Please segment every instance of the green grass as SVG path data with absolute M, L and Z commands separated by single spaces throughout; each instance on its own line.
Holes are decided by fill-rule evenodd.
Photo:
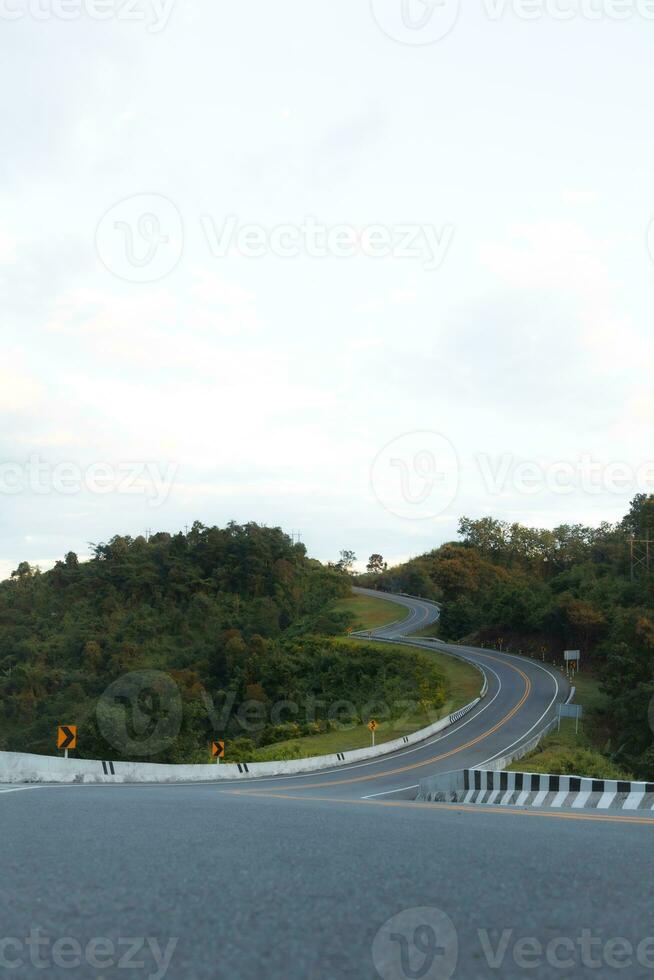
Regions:
M 352 628 L 356 630 L 371 630 L 385 626 L 408 617 L 409 611 L 406 607 L 386 599 L 381 599 L 354 594 L 349 597 L 338 601 L 333 607 L 337 612 L 349 612 L 356 618 Z
M 433 661 L 445 679 L 449 698 L 440 709 L 427 714 L 419 709 L 409 712 L 403 717 L 385 722 L 380 721 L 374 740 L 377 745 L 412 733 L 430 725 L 478 697 L 482 682 L 480 673 L 468 664 L 440 652 L 421 649 L 421 653 Z M 320 755 L 327 755 L 371 746 L 371 734 L 366 724 L 344 730 L 335 730 L 320 735 L 310 736 L 275 743 L 255 751 L 251 758 L 253 762 L 269 761 L 285 758 L 305 758 Z M 398 646 L 399 650 L 405 649 L 415 652 L 415 648 Z M 353 644 L 360 641 L 353 639 L 344 642 Z
M 601 751 L 605 741 L 598 719 L 597 713 L 603 706 L 606 700 L 600 691 L 598 678 L 583 672 L 575 678 L 574 683 L 576 690 L 574 703 L 582 705 L 584 709 L 584 716 L 579 724 L 579 733 L 575 733 L 576 725 L 574 719 L 562 719 L 560 732 L 555 730 L 542 741 L 535 752 L 518 760 L 507 768 L 511 770 L 541 773 L 578 775 L 602 779 L 632 779 L 631 774 L 617 766 Z
M 412 634 L 412 636 L 419 637 L 440 637 L 440 623 L 438 621 L 428 626 L 421 629 Z

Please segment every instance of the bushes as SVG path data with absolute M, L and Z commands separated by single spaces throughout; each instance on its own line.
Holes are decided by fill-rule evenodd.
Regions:
M 556 744 L 556 739 L 549 738 L 544 740 L 536 755 L 524 758 L 510 767 L 514 770 L 559 775 L 574 775 L 599 779 L 608 779 L 631 780 L 633 775 L 596 751 L 586 748 L 564 748 Z

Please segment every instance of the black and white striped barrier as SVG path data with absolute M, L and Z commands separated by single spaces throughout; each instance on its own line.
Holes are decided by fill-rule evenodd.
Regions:
M 467 769 L 421 780 L 417 799 L 427 802 L 436 802 L 546 808 L 599 809 L 654 810 L 654 783 L 594 779 L 585 777 L 486 770 Z
M 449 723 L 454 724 L 460 720 L 464 717 L 478 704 L 481 699 L 481 697 L 476 700 L 476 701 L 469 704 L 464 707 L 453 713 L 449 717 Z

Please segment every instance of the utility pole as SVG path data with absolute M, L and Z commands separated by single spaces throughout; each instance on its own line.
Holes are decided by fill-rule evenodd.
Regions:
M 634 582 L 639 576 L 639 574 L 644 572 L 645 576 L 649 576 L 651 571 L 651 547 L 652 543 L 648 532 L 646 538 L 642 539 L 638 539 L 632 534 L 630 541 L 631 565 L 631 581 Z

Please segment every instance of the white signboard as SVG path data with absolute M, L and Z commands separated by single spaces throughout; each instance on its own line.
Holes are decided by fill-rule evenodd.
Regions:
M 580 662 L 580 651 L 574 651 L 570 650 L 564 652 L 564 657 L 566 662 L 573 661 Z
M 558 709 L 559 717 L 564 717 L 581 718 L 583 715 L 583 706 L 575 704 L 559 704 Z

